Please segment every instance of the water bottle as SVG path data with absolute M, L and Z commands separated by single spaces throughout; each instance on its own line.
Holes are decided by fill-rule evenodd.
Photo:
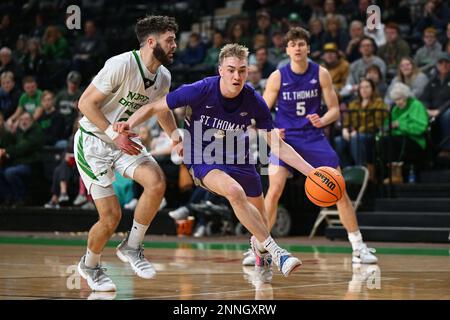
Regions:
M 411 165 L 409 172 L 408 179 L 408 183 L 414 183 L 416 182 L 416 178 L 413 165 Z

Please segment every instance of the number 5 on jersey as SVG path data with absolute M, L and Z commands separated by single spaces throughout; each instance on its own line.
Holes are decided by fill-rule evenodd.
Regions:
M 296 115 L 299 116 L 304 116 L 306 112 L 305 103 L 307 102 L 303 101 L 299 101 L 301 102 L 297 102 L 296 107 Z

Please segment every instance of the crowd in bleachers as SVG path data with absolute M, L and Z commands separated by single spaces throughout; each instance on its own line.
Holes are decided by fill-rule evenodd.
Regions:
M 71 199 L 77 205 L 93 206 L 77 176 L 73 155 L 73 137 L 80 115 L 77 104 L 83 90 L 108 57 L 138 47 L 132 30 L 136 18 L 150 12 L 175 15 L 183 33 L 189 32 L 186 43 L 180 43 L 175 62 L 169 68 L 172 73 L 172 88 L 216 73 L 219 50 L 225 43 L 236 42 L 246 45 L 250 49 L 248 82 L 260 93 L 264 92 L 265 80 L 273 71 L 289 62 L 285 51 L 284 34 L 291 26 L 302 26 L 311 32 L 310 58 L 328 69 L 340 101 L 343 120 L 334 125 L 331 138 L 340 156 L 343 166 L 354 164 L 373 165 L 375 144 L 382 148 L 388 142 L 380 133 L 389 133 L 389 142 L 395 151 L 382 161 L 398 165 L 426 152 L 433 143 L 433 158 L 450 162 L 450 8 L 445 0 L 431 0 L 375 1 L 381 8 L 382 22 L 378 29 L 368 30 L 366 10 L 372 2 L 368 0 L 242 0 L 241 14 L 228 16 L 224 27 L 191 31 L 191 25 L 207 14 L 211 15 L 215 8 L 225 5 L 226 1 L 169 1 L 167 5 L 131 1 L 125 4 L 119 1 L 77 1 L 82 7 L 82 30 L 70 30 L 64 25 L 65 12 L 64 1 L 44 1 L 7 1 L 0 6 L 0 201 L 4 204 L 19 204 L 26 200 L 28 182 L 35 177 L 34 171 L 43 169 L 37 163 L 42 150 L 50 150 L 59 156 L 53 166 L 50 176 L 45 177 L 51 184 L 51 198 L 46 207 L 55 208 Z M 171 163 L 168 139 L 153 120 L 153 124 L 139 132 L 151 153 L 159 160 L 169 179 L 177 186 L 180 174 L 179 166 Z M 126 202 L 131 209 L 140 193 L 133 185 Z M 176 117 L 182 125 L 182 115 L 178 112 Z

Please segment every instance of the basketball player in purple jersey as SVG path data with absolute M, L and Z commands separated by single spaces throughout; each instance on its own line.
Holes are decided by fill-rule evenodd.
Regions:
M 339 119 L 339 109 L 338 100 L 334 90 L 329 72 L 307 58 L 310 50 L 309 43 L 310 36 L 308 31 L 299 27 L 294 27 L 288 32 L 285 39 L 287 47 L 286 51 L 290 58 L 290 63 L 272 73 L 268 79 L 263 97 L 270 109 L 277 103 L 275 126 L 279 132 L 281 138 L 290 145 L 308 162 L 314 167 L 327 166 L 339 169 L 339 160 L 335 152 L 330 145 L 323 131 L 324 127 Z M 340 219 L 348 233 L 348 237 L 353 249 L 352 262 L 357 263 L 377 263 L 377 258 L 373 254 L 375 250 L 366 246 L 363 241 L 358 225 L 355 212 L 347 193 L 344 193 L 342 199 L 337 203 Z M 277 206 L 285 186 L 286 180 L 292 173 L 292 167 L 272 153 L 269 168 L 269 188 L 265 198 L 265 205 L 268 215 L 269 231 L 273 226 L 276 220 Z M 323 97 L 328 110 L 321 118 L 318 114 Z M 244 266 L 255 261 L 249 251 L 243 261 Z
M 135 127 L 156 113 L 166 112 L 179 107 L 187 106 L 185 123 L 191 140 L 184 138 L 184 160 L 196 183 L 207 189 L 228 199 L 239 221 L 252 233 L 251 246 L 257 261 L 257 266 L 267 265 L 270 258 L 286 277 L 295 269 L 301 265 L 301 261 L 277 245 L 270 235 L 264 219 L 266 215 L 260 177 L 250 160 L 247 129 L 254 124 L 266 138 L 273 151 L 292 167 L 306 175 L 314 169 L 274 132 L 270 111 L 261 96 L 245 83 L 248 75 L 248 48 L 237 44 L 230 44 L 223 47 L 219 55 L 219 76 L 207 78 L 189 85 L 184 85 L 156 102 L 143 106 L 132 115 L 126 123 L 116 123 L 115 128 L 119 133 L 123 133 Z M 236 137 L 237 144 L 246 146 L 240 152 L 236 152 L 236 148 L 226 148 L 227 143 L 232 143 Z M 175 126 L 164 128 L 169 135 L 173 135 Z M 210 151 L 215 143 L 214 156 Z

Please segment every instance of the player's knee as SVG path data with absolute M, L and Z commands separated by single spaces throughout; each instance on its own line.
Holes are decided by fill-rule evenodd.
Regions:
M 246 196 L 244 191 L 242 187 L 240 185 L 236 184 L 232 184 L 226 187 L 226 198 L 231 202 L 235 202 L 233 203 L 245 201 L 246 200 Z
M 275 183 L 274 183 L 272 184 L 271 184 L 267 193 L 267 195 L 266 197 L 272 200 L 276 200 L 277 201 L 279 200 L 283 192 L 283 186 L 279 184 Z
M 145 185 L 144 186 L 144 193 L 147 193 L 154 197 L 161 197 L 164 195 L 166 188 L 166 184 L 163 178 L 158 181 L 153 181 L 152 183 L 148 183 Z
M 120 222 L 121 218 L 121 214 L 120 210 L 116 211 L 113 211 L 109 214 L 101 218 L 102 225 L 109 231 L 107 232 L 113 233 L 116 229 Z

